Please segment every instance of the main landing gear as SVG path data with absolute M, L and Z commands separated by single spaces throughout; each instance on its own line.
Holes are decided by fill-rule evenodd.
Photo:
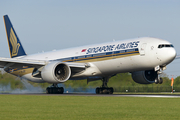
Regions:
M 58 85 L 57 84 L 53 84 L 52 86 L 46 88 L 46 93 L 49 94 L 63 94 L 64 90 L 64 88 L 62 87 L 58 87 Z
M 107 84 L 109 80 L 109 77 L 104 77 L 102 80 L 103 83 L 101 87 L 97 87 L 96 90 L 96 94 L 113 94 L 114 91 L 112 87 L 108 87 Z

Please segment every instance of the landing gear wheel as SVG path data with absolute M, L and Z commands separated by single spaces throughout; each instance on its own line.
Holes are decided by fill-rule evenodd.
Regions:
M 46 89 L 46 94 L 50 94 L 50 88 L 48 86 Z
M 64 90 L 64 88 L 63 87 L 59 87 L 58 90 L 58 94 L 63 94 Z
M 54 87 L 52 88 L 53 94 L 57 94 L 57 88 Z
M 52 94 L 53 94 L 53 89 L 50 87 L 49 93 Z
M 96 94 L 99 94 L 100 92 L 100 88 L 98 88 L 100 87 L 96 88 Z
M 159 84 L 162 84 L 163 83 L 163 79 L 161 77 L 159 80 Z
M 109 89 L 109 94 L 113 94 L 114 90 L 111 86 Z
M 158 78 L 155 79 L 155 84 L 158 84 L 159 82 Z

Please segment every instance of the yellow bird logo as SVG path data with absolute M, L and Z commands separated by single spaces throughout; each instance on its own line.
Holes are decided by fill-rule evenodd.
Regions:
M 12 28 L 11 27 L 10 36 L 10 40 L 12 47 L 11 55 L 14 56 L 15 56 L 19 53 L 18 52 L 20 45 L 21 44 L 17 43 L 17 39 Z

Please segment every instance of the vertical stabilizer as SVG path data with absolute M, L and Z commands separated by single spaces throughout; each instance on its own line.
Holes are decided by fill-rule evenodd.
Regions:
M 16 57 L 22 56 L 26 55 L 26 54 L 20 41 L 14 29 L 12 24 L 11 23 L 10 19 L 9 19 L 8 15 L 5 15 L 4 17 L 3 15 L 5 27 L 6 31 L 7 37 L 9 48 L 11 58 Z

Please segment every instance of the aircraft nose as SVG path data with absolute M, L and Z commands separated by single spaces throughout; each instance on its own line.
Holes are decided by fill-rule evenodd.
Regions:
M 169 60 L 173 61 L 175 59 L 176 55 L 176 51 L 173 47 L 171 50 L 170 48 L 167 52 L 167 57 L 168 55 Z

